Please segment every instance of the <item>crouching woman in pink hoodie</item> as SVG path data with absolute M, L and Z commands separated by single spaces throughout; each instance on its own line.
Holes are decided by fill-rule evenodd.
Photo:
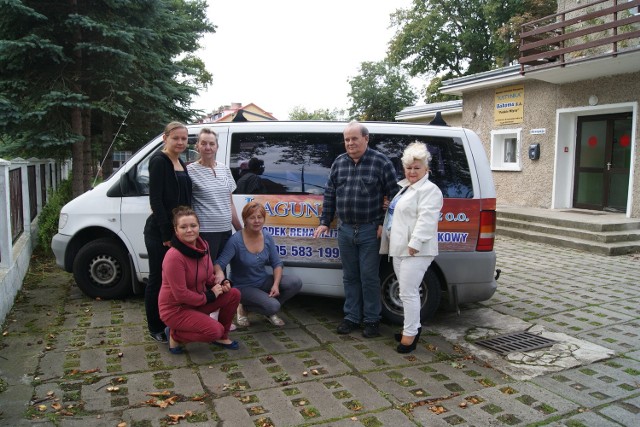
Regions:
M 164 258 L 162 272 L 162 284 L 159 297 L 159 308 L 161 320 L 167 325 L 165 332 L 169 340 L 169 351 L 174 354 L 180 354 L 184 351 L 182 345 L 191 342 L 207 342 L 229 349 L 235 350 L 239 347 L 238 342 L 229 339 L 229 331 L 240 300 L 240 291 L 232 287 L 228 279 L 214 286 L 214 269 L 208 251 L 208 245 L 199 235 L 199 220 L 192 208 L 181 206 L 173 210 L 173 222 L 175 234 L 171 241 L 171 247 Z M 218 321 L 209 315 L 219 309 Z

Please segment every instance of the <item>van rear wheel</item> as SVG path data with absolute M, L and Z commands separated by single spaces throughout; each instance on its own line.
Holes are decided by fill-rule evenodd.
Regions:
M 110 299 L 126 297 L 131 293 L 131 273 L 128 260 L 127 253 L 119 244 L 108 238 L 102 238 L 88 243 L 81 248 L 76 256 L 73 266 L 74 279 L 79 287 L 88 297 Z
M 402 302 L 400 298 L 399 283 L 395 274 L 391 263 L 387 263 L 382 269 L 381 280 L 382 316 L 394 324 L 402 324 L 404 317 Z M 441 285 L 439 277 L 430 266 L 425 274 L 420 286 L 421 312 L 421 321 L 425 321 L 433 317 L 438 309 L 441 301 Z

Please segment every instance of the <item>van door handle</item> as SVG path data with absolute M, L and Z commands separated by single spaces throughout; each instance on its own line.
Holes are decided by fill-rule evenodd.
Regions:
M 607 166 L 607 170 L 608 172 L 611 168 L 611 162 L 607 162 L 606 164 Z

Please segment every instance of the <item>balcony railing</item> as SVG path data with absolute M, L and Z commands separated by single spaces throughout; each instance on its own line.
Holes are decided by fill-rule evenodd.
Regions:
M 536 68 L 553 67 L 606 57 L 612 57 L 640 50 L 640 0 L 599 0 L 527 23 L 522 26 L 520 38 L 520 62 L 521 74 L 525 74 L 525 66 L 535 66 Z

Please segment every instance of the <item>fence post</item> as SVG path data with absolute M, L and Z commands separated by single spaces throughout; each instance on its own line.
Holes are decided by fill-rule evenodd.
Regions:
M 10 209 L 10 196 L 9 173 L 11 162 L 0 158 L 0 245 L 0 268 L 8 268 L 12 265 L 13 259 L 13 254 L 11 230 Z
M 22 201 L 23 223 L 23 233 L 29 237 L 31 233 L 30 204 L 30 197 L 28 177 L 28 172 L 27 168 L 29 161 L 19 157 L 12 160 L 12 164 L 19 167 L 21 172 L 21 183 Z
M 36 198 L 37 214 L 39 214 L 42 210 L 43 205 L 42 194 L 41 172 L 40 167 L 42 163 L 39 158 L 28 158 L 29 163 L 35 167 L 35 180 L 36 190 L 35 188 Z

